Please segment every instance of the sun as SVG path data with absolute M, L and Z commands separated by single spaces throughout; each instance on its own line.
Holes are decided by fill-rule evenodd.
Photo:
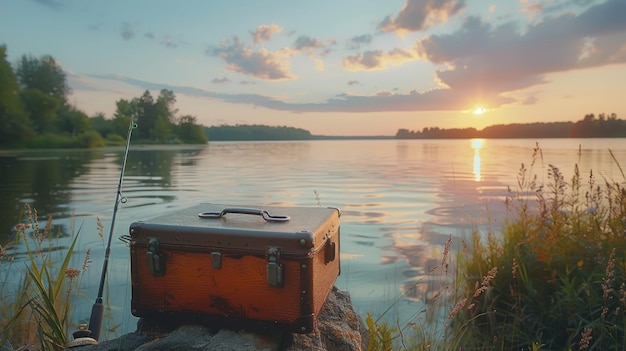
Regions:
M 473 114 L 477 115 L 481 115 L 488 111 L 487 110 L 487 109 L 481 106 L 482 107 L 477 107 L 473 110 Z

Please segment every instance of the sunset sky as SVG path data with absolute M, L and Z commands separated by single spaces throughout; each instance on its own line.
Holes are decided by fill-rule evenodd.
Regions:
M 111 118 L 117 100 L 138 97 L 147 89 L 156 97 L 162 88 L 174 91 L 180 115 L 194 115 L 202 125 L 264 124 L 304 128 L 317 135 L 393 135 L 401 128 L 418 131 L 425 127 L 456 128 L 474 127 L 480 129 L 492 124 L 568 121 L 578 121 L 588 113 L 616 113 L 620 119 L 626 119 L 626 0 L 490 0 L 318 0 L 314 1 L 260 0 L 238 1 L 170 0 L 0 0 L 0 43 L 7 46 L 8 59 L 13 65 L 23 54 L 54 56 L 66 73 L 73 92 L 69 101 L 91 116 L 100 111 Z

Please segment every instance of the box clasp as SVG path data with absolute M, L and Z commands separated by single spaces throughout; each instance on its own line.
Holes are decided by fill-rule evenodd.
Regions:
M 284 271 L 283 266 L 280 262 L 280 247 L 269 247 L 267 252 L 268 258 L 267 269 L 267 282 L 269 286 L 276 287 L 282 287 L 284 284 Z
M 146 260 L 148 269 L 153 276 L 163 276 L 165 273 L 165 265 L 166 261 L 165 259 L 165 255 L 159 251 L 159 239 L 152 237 L 148 238 L 147 247 Z
M 335 242 L 332 241 L 330 237 L 326 240 L 326 242 L 324 248 L 325 264 L 328 264 L 336 259 L 336 246 Z

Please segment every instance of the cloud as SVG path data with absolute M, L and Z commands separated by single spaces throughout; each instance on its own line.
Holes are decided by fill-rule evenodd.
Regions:
M 570 12 L 554 18 L 549 18 L 531 26 L 524 32 L 519 31 L 511 22 L 495 28 L 475 17 L 469 17 L 461 29 L 449 35 L 433 35 L 417 42 L 416 49 L 421 57 L 435 63 L 448 66 L 437 71 L 438 78 L 451 89 L 487 92 L 494 94 L 522 89 L 547 82 L 546 74 L 626 62 L 626 24 L 622 14 L 626 12 L 626 3 L 622 0 L 610 0 L 602 4 L 594 6 L 577 16 Z
M 65 1 L 59 0 L 32 0 L 35 2 L 51 8 L 59 9 L 65 6 Z
M 211 82 L 215 84 L 223 84 L 232 82 L 228 79 L 229 78 L 224 77 L 220 78 L 214 78 Z
M 282 28 L 278 25 L 274 24 L 268 25 L 259 25 L 256 31 L 252 32 L 251 30 L 250 33 L 253 39 L 253 44 L 260 44 L 264 42 L 269 41 L 273 35 L 282 32 Z
M 346 70 L 354 72 L 362 70 L 366 71 L 381 70 L 386 68 L 390 65 L 399 65 L 408 61 L 415 60 L 416 56 L 412 52 L 402 49 L 397 48 L 385 53 L 383 50 L 370 50 L 363 53 L 348 56 L 343 59 L 343 66 Z
M 122 25 L 121 32 L 122 37 L 126 40 L 129 40 L 134 37 L 135 33 L 130 23 L 126 22 L 125 21 Z
M 221 58 L 228 64 L 226 68 L 231 71 L 267 80 L 287 80 L 296 78 L 290 73 L 290 64 L 287 58 L 293 55 L 292 51 L 286 50 L 275 52 L 271 52 L 263 48 L 256 51 L 245 45 L 235 36 L 232 41 L 224 40 L 219 47 L 211 47 L 206 50 L 207 55 Z
M 458 13 L 466 7 L 463 0 L 407 0 L 405 4 L 395 19 L 388 16 L 380 23 L 379 29 L 384 32 L 395 32 L 400 33 L 408 31 L 411 32 L 422 31 L 436 24 L 445 22 L 450 17 Z
M 298 51 L 314 50 L 315 49 L 324 47 L 324 44 L 320 41 L 314 38 L 308 37 L 310 36 L 300 35 L 295 41 L 293 45 L 294 49 Z
M 468 17 L 461 28 L 448 34 L 433 35 L 417 41 L 413 51 L 396 49 L 389 51 L 373 50 L 344 58 L 344 65 L 351 70 L 372 70 L 421 58 L 440 66 L 435 74 L 444 87 L 421 92 L 415 91 L 382 91 L 367 95 L 340 93 L 321 101 L 299 103 L 259 94 L 227 94 L 190 87 L 152 83 L 125 77 L 103 77 L 151 90 L 169 89 L 178 94 L 219 100 L 228 103 L 252 105 L 269 109 L 297 113 L 318 113 L 331 112 L 354 113 L 408 111 L 462 111 L 480 101 L 487 109 L 513 103 L 533 104 L 538 101 L 536 95 L 523 90 L 538 85 L 547 83 L 551 73 L 597 67 L 612 64 L 626 63 L 626 21 L 621 20 L 626 12 L 626 3 L 622 0 L 609 0 L 601 4 L 590 7 L 578 14 L 568 12 L 558 17 L 548 17 L 527 27 L 520 27 L 511 22 L 493 26 L 476 17 Z M 273 53 L 262 50 L 254 51 L 234 38 L 232 42 L 225 41 L 220 47 L 211 49 L 207 54 L 223 58 L 228 63 L 231 70 L 266 79 L 291 76 L 287 67 L 280 62 L 293 53 Z M 360 83 L 354 80 L 347 82 L 349 87 Z
M 350 49 L 359 49 L 362 45 L 371 43 L 373 39 L 372 35 L 368 34 L 364 34 L 357 36 L 353 37 L 348 40 L 347 47 Z
M 296 113 L 323 112 L 365 113 L 370 112 L 417 111 L 430 111 L 441 110 L 445 111 L 464 110 L 472 102 L 461 92 L 448 89 L 436 89 L 421 93 L 413 91 L 407 93 L 381 92 L 371 95 L 339 94 L 325 101 L 317 103 L 290 103 L 271 97 L 258 94 L 228 94 L 185 86 L 176 86 L 145 81 L 123 76 L 107 75 L 91 75 L 92 78 L 113 80 L 136 86 L 143 90 L 159 91 L 163 89 L 171 90 L 176 94 L 181 94 L 196 97 L 214 99 L 229 103 L 252 105 L 280 111 L 288 111 Z M 513 99 L 500 96 L 490 96 L 489 98 L 497 104 L 512 103 Z
M 176 48 L 178 47 L 178 43 L 168 35 L 164 35 L 160 43 L 162 45 L 166 47 L 172 48 Z
M 347 85 L 352 86 L 356 85 L 360 85 L 359 81 L 355 80 L 352 80 L 348 81 Z

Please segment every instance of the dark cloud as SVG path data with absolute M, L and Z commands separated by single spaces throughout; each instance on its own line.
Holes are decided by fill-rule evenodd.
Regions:
M 228 64 L 227 69 L 231 71 L 267 80 L 285 80 L 295 78 L 290 72 L 289 62 L 285 59 L 293 54 L 290 52 L 273 52 L 263 49 L 256 51 L 242 43 L 237 37 L 233 37 L 233 42 L 226 40 L 218 47 L 211 47 L 206 51 L 207 55 L 221 58 Z
M 465 8 L 464 0 L 407 0 L 404 6 L 395 19 L 388 16 L 380 23 L 379 28 L 382 32 L 399 31 L 409 31 L 411 32 L 424 30 L 438 23 L 444 22 L 450 17 L 458 13 Z
M 626 24 L 622 14 L 626 13 L 626 3 L 622 0 L 611 0 L 591 8 L 577 16 L 570 13 L 558 17 L 546 19 L 528 28 L 524 33 L 510 23 L 494 27 L 474 17 L 468 18 L 463 27 L 458 31 L 448 35 L 435 35 L 419 41 L 415 48 L 422 57 L 435 63 L 454 67 L 440 70 L 436 73 L 443 84 L 454 90 L 476 91 L 498 93 L 522 89 L 539 84 L 546 83 L 546 74 L 626 62 Z
M 360 85 L 359 81 L 355 80 L 352 80 L 348 81 L 347 85 L 352 86 L 356 85 Z
M 126 40 L 129 40 L 134 37 L 135 33 L 130 23 L 126 22 L 125 21 L 122 25 L 121 32 L 122 37 Z

